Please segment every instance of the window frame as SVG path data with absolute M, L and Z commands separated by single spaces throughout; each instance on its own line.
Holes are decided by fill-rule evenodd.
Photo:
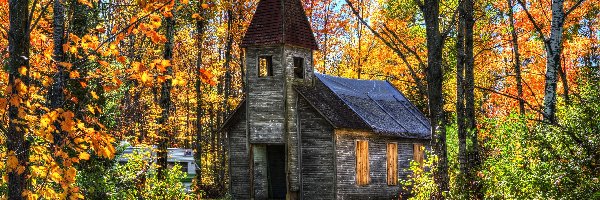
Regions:
M 294 78 L 300 79 L 304 79 L 305 77 L 306 72 L 305 71 L 305 59 L 302 57 L 293 57 L 293 68 Z M 302 74 L 298 74 L 299 71 Z M 299 63 L 299 67 L 298 65 Z
M 257 77 L 262 78 L 268 77 L 272 77 L 273 75 L 273 56 L 271 55 L 260 55 L 262 56 L 258 56 L 257 63 Z M 261 75 L 261 61 L 264 59 L 266 63 L 266 73 L 265 75 Z

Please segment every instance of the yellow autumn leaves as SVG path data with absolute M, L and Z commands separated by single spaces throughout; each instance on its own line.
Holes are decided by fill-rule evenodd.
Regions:
M 159 84 L 169 80 L 172 81 L 172 86 L 182 86 L 186 84 L 186 82 L 183 78 L 185 74 L 179 73 L 174 76 L 168 75 L 164 75 L 168 67 L 171 67 L 171 63 L 169 60 L 159 59 L 155 59 L 150 63 L 146 65 L 142 63 L 138 62 L 132 62 L 130 68 L 125 71 L 130 74 L 130 79 L 136 80 L 144 85 L 149 86 L 155 84 Z

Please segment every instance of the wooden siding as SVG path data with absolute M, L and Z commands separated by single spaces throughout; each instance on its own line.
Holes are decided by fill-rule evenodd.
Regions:
M 294 85 L 304 84 L 308 84 L 314 75 L 312 71 L 312 50 L 289 46 L 285 46 L 284 50 L 286 82 L 285 85 L 285 93 L 286 97 L 285 106 L 286 107 L 285 114 L 287 124 L 286 127 L 287 134 L 286 135 L 287 148 L 288 156 L 287 155 L 288 163 L 288 177 L 290 189 L 292 191 L 299 191 L 300 188 L 299 179 L 298 148 L 298 126 L 297 102 L 298 94 L 293 88 Z M 300 57 L 304 59 L 305 65 L 305 75 L 304 79 L 299 79 L 294 77 L 294 57 Z
M 231 127 L 227 132 L 229 141 L 229 152 L 230 184 L 230 192 L 234 200 L 235 199 L 250 199 L 250 173 L 249 158 L 247 146 L 245 111 L 240 111 L 233 121 Z
M 424 152 L 423 144 L 421 143 L 416 143 L 414 144 L 413 145 L 413 160 L 414 160 L 419 163 L 420 168 L 421 167 L 423 166 Z
M 333 136 L 333 127 L 315 110 L 310 106 L 306 100 L 300 98 L 298 102 L 298 106 L 300 121 L 301 143 L 301 159 L 302 167 L 301 171 L 302 191 L 302 198 L 309 200 L 330 199 L 334 199 L 335 176 L 335 172 Z
M 312 64 L 312 50 L 304 48 L 285 45 L 275 45 L 271 46 L 252 47 L 246 49 L 246 68 L 248 84 L 248 91 L 247 104 L 248 118 L 249 142 L 253 144 L 286 144 L 287 150 L 287 178 L 290 191 L 299 191 L 300 185 L 299 171 L 298 140 L 297 110 L 296 100 L 298 95 L 293 88 L 294 85 L 305 84 L 310 84 L 314 76 Z M 272 68 L 273 72 L 272 76 L 262 77 L 258 77 L 258 58 L 262 56 L 271 56 Z M 299 79 L 295 78 L 293 73 L 294 57 L 300 57 L 304 59 L 305 65 L 305 75 L 304 79 Z M 263 180 L 255 180 L 255 182 L 262 182 Z M 294 192 L 289 195 L 295 196 Z
M 368 147 L 369 142 L 366 140 L 357 140 L 355 144 L 355 151 L 356 157 L 355 155 L 356 163 L 356 184 L 361 186 L 369 184 L 369 178 L 370 180 L 369 171 L 369 151 Z
M 266 145 L 257 145 L 255 144 L 251 146 L 253 154 L 252 156 L 253 158 L 253 178 L 254 182 L 253 186 L 254 192 L 254 199 L 268 199 L 268 189 L 267 154 L 266 149 L 267 151 Z
M 283 50 L 283 46 L 267 46 L 258 48 L 248 48 L 246 51 L 246 70 L 248 84 L 247 105 L 248 117 L 249 125 L 250 143 L 285 143 L 284 132 L 285 121 L 284 108 L 284 76 L 284 70 L 282 66 L 283 61 L 282 56 Z M 258 77 L 258 60 L 259 56 L 272 56 L 273 76 L 263 77 Z
M 398 165 L 397 175 L 399 179 L 405 179 L 412 172 L 408 171 L 410 162 L 413 158 L 413 143 L 423 143 L 423 140 L 403 139 L 383 136 L 369 132 L 340 129 L 336 129 L 335 133 L 336 165 L 336 199 L 388 199 L 397 198 L 402 191 L 400 185 L 389 186 L 387 182 L 387 144 L 391 142 L 396 142 L 398 146 L 397 150 L 398 152 L 397 167 Z M 355 145 L 357 140 L 369 140 L 369 168 L 370 183 L 363 186 L 356 185 L 356 170 Z
M 398 171 L 398 167 L 397 169 L 398 163 L 398 146 L 396 142 L 391 142 L 387 144 L 387 181 L 388 185 L 397 185 L 398 181 L 398 175 L 397 177 Z

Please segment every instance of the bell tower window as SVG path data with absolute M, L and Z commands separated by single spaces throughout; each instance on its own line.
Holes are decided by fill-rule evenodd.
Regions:
M 261 77 L 273 76 L 273 69 L 272 60 L 272 56 L 261 56 L 259 57 L 258 68 L 258 76 Z
M 304 77 L 304 59 L 300 57 L 294 57 L 294 74 L 295 78 L 298 78 L 303 79 Z

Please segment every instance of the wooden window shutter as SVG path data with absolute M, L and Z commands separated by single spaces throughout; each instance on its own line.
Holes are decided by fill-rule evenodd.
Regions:
M 368 145 L 368 141 L 363 140 L 359 140 L 357 141 L 356 142 L 356 174 L 357 184 L 360 185 L 367 185 L 369 182 L 369 158 Z
M 390 185 L 397 185 L 398 177 L 397 165 L 398 161 L 398 150 L 397 143 L 387 143 L 387 184 Z
M 419 163 L 419 166 L 423 166 L 424 153 L 424 149 L 423 144 L 419 143 L 415 143 L 414 145 L 413 143 L 413 160 Z

